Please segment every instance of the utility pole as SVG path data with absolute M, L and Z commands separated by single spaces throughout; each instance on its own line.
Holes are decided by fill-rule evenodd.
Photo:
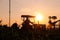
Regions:
M 11 19 L 11 0 L 9 0 L 9 28 L 11 24 L 10 25 Z

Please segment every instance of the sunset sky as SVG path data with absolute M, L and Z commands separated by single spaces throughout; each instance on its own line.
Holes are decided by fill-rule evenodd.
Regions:
M 11 24 L 15 22 L 18 22 L 16 23 L 21 24 L 22 19 L 21 21 L 21 15 L 25 15 L 23 14 L 27 15 L 25 14 L 29 15 L 27 14 L 32 15 L 37 15 L 39 13 L 43 15 L 44 17 L 42 24 L 43 23 L 48 23 L 48 16 L 54 16 L 54 15 L 58 17 L 59 20 L 60 14 L 60 0 L 11 0 Z M 2 18 L 2 24 L 8 24 L 9 22 L 9 0 L 0 0 L 0 21 Z

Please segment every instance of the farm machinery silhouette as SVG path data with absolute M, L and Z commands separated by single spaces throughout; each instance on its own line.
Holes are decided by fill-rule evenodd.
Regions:
M 21 15 L 21 18 L 22 18 L 23 22 L 22 25 L 23 27 L 25 27 L 25 28 L 29 26 L 32 26 L 32 28 L 34 28 L 34 29 L 46 29 L 46 24 L 36 24 L 34 23 L 35 21 L 33 22 L 30 21 L 30 18 L 33 18 L 33 20 L 35 20 L 34 18 L 35 18 L 35 16 L 31 16 L 31 15 Z M 50 26 L 51 29 L 53 27 L 55 29 L 55 26 L 57 26 L 56 23 L 58 22 L 59 23 L 58 25 L 60 29 L 60 20 L 55 21 L 57 18 L 56 16 L 49 16 L 49 21 L 48 22 Z M 31 23 L 32 25 L 30 25 Z M 54 19 L 52 20 L 52 19 Z M 53 21 L 53 22 L 52 22 Z
M 29 28 L 29 27 L 37 30 L 38 29 L 42 28 L 45 29 L 46 27 L 46 25 L 44 24 L 35 24 L 35 16 L 27 15 L 21 15 L 21 16 L 23 20 L 22 27 L 30 29 Z M 32 22 L 31 23 L 30 18 L 33 18 L 34 22 Z

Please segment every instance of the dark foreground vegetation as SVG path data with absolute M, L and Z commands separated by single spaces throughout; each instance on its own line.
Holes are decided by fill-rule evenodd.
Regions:
M 40 28 L 32 28 L 31 26 L 25 27 L 27 26 L 20 28 L 22 29 L 19 29 L 17 23 L 15 23 L 10 27 L 6 26 L 8 25 L 2 25 L 4 26 L 0 25 L 0 40 L 60 40 L 60 29 L 50 29 L 52 28 L 48 29 L 44 28 L 45 27 L 44 25 L 42 29 L 42 27 Z

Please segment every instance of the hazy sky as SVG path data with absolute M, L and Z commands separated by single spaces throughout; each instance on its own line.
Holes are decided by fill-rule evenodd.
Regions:
M 43 14 L 44 18 L 44 23 L 47 23 L 48 21 L 48 16 L 50 16 L 54 15 L 58 16 L 58 20 L 60 16 L 60 0 L 11 0 L 11 23 L 17 22 L 19 25 L 21 21 L 21 15 L 23 14 L 27 15 L 26 14 L 32 15 L 36 15 L 35 12 L 41 12 L 39 13 Z M 8 13 L 9 9 L 9 0 L 0 0 L 0 19 L 2 19 L 4 21 L 1 23 L 8 24 L 8 20 L 9 12 Z

